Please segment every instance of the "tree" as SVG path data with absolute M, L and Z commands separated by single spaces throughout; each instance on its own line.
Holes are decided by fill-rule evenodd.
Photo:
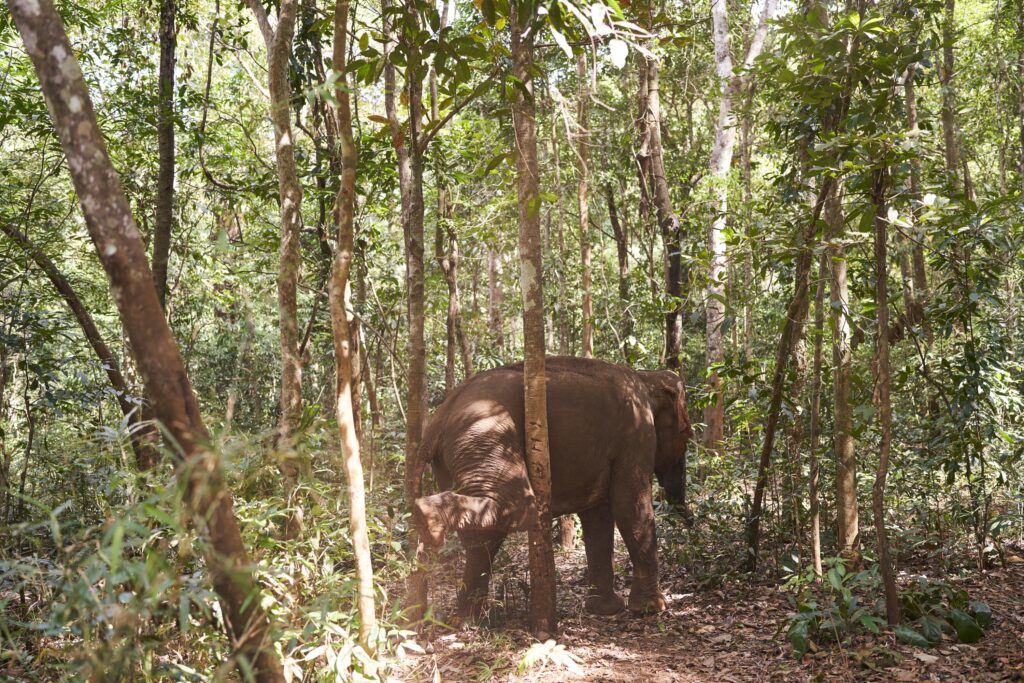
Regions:
M 291 123 L 291 105 L 290 64 L 298 0 L 281 0 L 276 28 L 272 28 L 261 0 L 248 0 L 265 42 L 269 76 L 270 112 L 274 127 L 276 163 L 280 201 L 281 238 L 277 283 L 281 362 L 281 380 L 277 438 L 277 445 L 284 453 L 281 465 L 291 509 L 286 526 L 286 536 L 296 537 L 303 526 L 303 512 L 294 496 L 298 483 L 299 470 L 291 450 L 294 446 L 293 439 L 302 414 L 302 359 L 299 353 L 300 340 L 297 309 L 297 292 L 301 264 L 300 243 L 302 192 L 295 159 L 295 141 Z
M 705 409 L 704 447 L 712 451 L 720 452 L 724 435 L 724 399 L 720 390 L 720 379 L 716 369 L 725 359 L 722 328 L 725 318 L 725 280 L 728 264 L 724 234 L 728 215 L 728 179 L 735 145 L 736 127 L 733 103 L 749 85 L 745 73 L 760 55 L 767 35 L 768 25 L 775 13 L 776 0 L 766 0 L 743 61 L 744 73 L 734 74 L 726 2 L 711 2 L 716 70 L 721 92 L 714 144 L 710 159 L 710 175 L 713 185 L 712 220 L 708 234 L 708 249 L 711 259 L 706 297 L 706 360 L 708 368 L 708 384 L 715 401 Z
M 353 134 L 348 79 L 346 75 L 349 0 L 338 0 L 335 11 L 332 68 L 340 75 L 336 81 L 337 121 L 341 152 L 342 172 L 336 203 L 338 241 L 331 273 L 330 292 L 330 308 L 335 358 L 336 378 L 335 407 L 348 487 L 350 532 L 355 557 L 358 587 L 359 643 L 371 656 L 375 650 L 375 636 L 376 622 L 372 560 L 367 528 L 364 479 L 353 405 L 353 364 L 357 362 L 352 337 L 349 278 L 354 250 L 354 225 L 358 153 Z
M 523 308 L 526 456 L 528 472 L 535 499 L 538 522 L 529 532 L 529 561 L 531 581 L 530 610 L 531 629 L 539 640 L 545 640 L 557 631 L 555 592 L 554 558 L 549 530 L 551 525 L 550 498 L 550 469 L 546 399 L 543 276 L 541 252 L 539 174 L 537 155 L 535 104 L 533 98 L 533 51 L 536 27 L 532 6 L 513 1 L 511 15 L 511 50 L 514 76 L 522 86 L 515 89 L 513 105 L 514 147 L 517 153 L 516 175 L 521 281 Z
M 581 277 L 582 294 L 581 317 L 582 332 L 581 351 L 584 358 L 593 358 L 593 324 L 592 320 L 590 218 L 588 189 L 589 175 L 589 154 L 590 138 L 588 116 L 590 93 L 589 83 L 590 77 L 585 53 L 581 51 L 576 57 L 577 61 L 576 69 L 578 85 L 576 154 L 579 166 L 579 176 L 577 188 L 577 201 L 579 217 Z
M 43 272 L 68 306 L 79 324 L 86 339 L 101 363 L 116 397 L 118 405 L 127 421 L 130 442 L 136 457 L 136 464 L 140 470 L 148 470 L 160 460 L 160 453 L 156 446 L 159 435 L 152 423 L 144 421 L 140 407 L 130 400 L 130 389 L 122 373 L 120 362 L 104 340 L 93 319 L 69 281 L 47 255 L 23 233 L 13 226 L 0 222 L 0 230 L 21 247 Z
M 153 240 L 153 269 L 156 288 L 162 306 L 166 309 L 167 289 L 167 270 L 173 223 L 174 178 L 175 164 L 174 108 L 175 65 L 176 61 L 176 0 L 162 0 L 160 7 L 160 25 L 159 29 L 160 47 L 158 132 L 159 161 L 158 182 Z
M 104 270 L 158 419 L 177 443 L 181 470 L 188 492 L 187 501 L 193 512 L 193 521 L 210 543 L 204 556 L 240 661 L 247 661 L 257 682 L 276 683 L 284 680 L 280 662 L 271 642 L 270 626 L 234 514 L 231 494 L 224 486 L 216 455 L 207 448 L 209 438 L 182 359 L 162 312 L 142 242 L 118 176 L 111 163 L 85 82 L 65 31 L 63 22 L 50 0 L 9 0 L 8 4 L 40 82 L 68 164 L 92 241 Z
M 884 585 L 887 620 L 891 626 L 900 622 L 900 598 L 895 579 L 885 526 L 884 494 L 889 465 L 892 431 L 891 381 L 889 351 L 889 337 L 887 228 L 888 224 L 886 196 L 889 174 L 885 166 L 872 172 L 872 200 L 874 207 L 874 248 L 876 275 L 876 312 L 877 320 L 876 351 L 876 387 L 879 410 L 881 435 L 879 460 L 872 492 L 872 507 L 879 559 L 879 565 Z

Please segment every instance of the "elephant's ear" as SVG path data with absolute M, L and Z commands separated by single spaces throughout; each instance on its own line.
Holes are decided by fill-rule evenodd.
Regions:
M 693 434 L 692 425 L 688 414 L 685 384 L 681 378 L 677 377 L 675 379 L 673 391 L 675 395 L 675 403 L 677 422 L 679 429 L 679 434 L 683 444 L 688 444 Z

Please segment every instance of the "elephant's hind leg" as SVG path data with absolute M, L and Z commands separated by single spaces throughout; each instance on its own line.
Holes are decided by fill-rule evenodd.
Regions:
M 460 537 L 466 552 L 466 559 L 463 578 L 463 584 L 458 591 L 457 608 L 459 616 L 473 618 L 479 617 L 487 600 L 492 569 L 494 560 L 506 536 L 505 532 L 461 532 Z
M 622 611 L 625 607 L 624 601 L 614 592 L 613 558 L 614 524 L 610 506 L 607 501 L 597 506 L 579 513 L 581 522 L 587 559 L 590 589 L 585 605 L 588 612 L 600 615 L 611 615 Z
M 529 528 L 536 523 L 536 509 L 531 495 L 512 506 L 489 497 L 461 495 L 448 490 L 441 493 L 416 499 L 413 506 L 413 520 L 426 544 L 435 547 L 441 544 L 447 532 L 474 531 L 511 531 Z

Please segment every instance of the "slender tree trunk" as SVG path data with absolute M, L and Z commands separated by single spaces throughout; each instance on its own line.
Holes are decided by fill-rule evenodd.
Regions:
M 605 189 L 609 218 L 615 239 L 617 252 L 618 270 L 618 289 L 620 304 L 622 308 L 622 348 L 623 358 L 626 363 L 631 363 L 631 344 L 629 340 L 633 334 L 633 317 L 629 307 L 630 302 L 628 253 L 629 245 L 629 238 L 628 227 L 624 222 L 620 221 L 611 184 L 607 182 Z
M 872 494 L 872 507 L 877 541 L 879 566 L 884 585 L 887 620 L 891 626 L 900 623 L 900 604 L 885 526 L 884 493 L 889 464 L 892 430 L 892 411 L 890 394 L 889 339 L 887 228 L 888 224 L 886 198 L 888 179 L 888 168 L 873 171 L 872 199 L 875 205 L 874 225 L 875 229 L 876 301 L 877 328 L 876 345 L 877 396 L 880 418 L 880 454 Z
M 666 250 L 666 294 L 672 306 L 665 316 L 665 355 L 667 368 L 679 369 L 681 364 L 682 334 L 681 245 L 680 222 L 672 207 L 664 164 L 660 130 L 661 118 L 658 66 L 654 59 L 647 59 L 647 115 L 646 130 L 649 141 L 650 180 L 652 185 L 658 223 Z
M 808 483 L 810 524 L 811 530 L 811 553 L 815 575 L 820 577 L 822 572 L 820 525 L 819 474 L 818 450 L 820 431 L 823 333 L 824 329 L 824 297 L 829 259 L 828 254 L 823 252 L 819 258 L 818 277 L 814 308 L 814 325 L 810 417 L 809 478 Z
M 746 536 L 748 553 L 745 566 L 750 572 L 756 568 L 759 550 L 760 526 L 775 434 L 780 413 L 788 365 L 800 332 L 797 328 L 802 325 L 806 317 L 808 304 L 809 277 L 812 255 L 811 251 L 825 200 L 834 183 L 834 178 L 825 178 L 814 205 L 811 218 L 801 237 L 801 250 L 798 256 L 795 270 L 793 295 L 788 304 L 782 332 L 777 348 L 770 400 L 764 431 L 764 439 L 760 455 L 757 478 L 750 513 L 747 521 Z
M 157 429 L 150 423 L 143 421 L 140 409 L 129 400 L 130 389 L 120 369 L 120 362 L 104 341 L 91 316 L 71 285 L 49 257 L 16 228 L 0 221 L 0 230 L 23 249 L 43 272 L 68 306 L 78 322 L 87 340 L 103 367 L 122 413 L 127 418 L 130 442 L 136 457 L 137 466 L 141 470 L 150 469 L 161 457 L 156 445 L 159 437 Z
M 563 197 L 557 116 L 551 115 L 551 126 L 552 156 L 554 167 L 556 203 L 557 201 L 555 238 L 557 247 L 557 260 L 558 264 L 557 277 L 559 291 L 566 291 L 567 254 L 566 250 L 564 229 L 565 225 L 565 210 Z M 558 351 L 559 355 L 571 355 L 571 341 L 570 337 L 571 319 L 571 313 L 569 308 L 563 304 L 557 307 L 557 327 Z
M 271 28 L 267 15 L 260 0 L 247 0 L 264 38 L 267 53 L 271 119 L 274 126 L 277 174 L 280 203 L 281 236 L 277 282 L 280 348 L 281 356 L 281 380 L 276 447 L 284 454 L 280 463 L 289 510 L 285 533 L 286 538 L 296 538 L 303 527 L 303 511 L 296 495 L 298 484 L 299 468 L 294 455 L 294 436 L 302 415 L 302 361 L 299 351 L 300 338 L 297 309 L 297 291 L 301 265 L 300 242 L 302 190 L 298 178 L 290 113 L 291 105 L 290 63 L 297 8 L 297 0 L 281 0 L 276 28 Z
M 714 145 L 710 159 L 710 174 L 713 185 L 712 218 L 708 234 L 708 251 L 711 260 L 706 295 L 706 362 L 709 369 L 707 386 L 715 399 L 705 410 L 704 447 L 713 452 L 721 452 L 724 435 L 724 402 L 719 375 L 713 368 L 725 361 L 722 328 L 725 319 L 726 275 L 729 266 L 724 235 L 728 212 L 728 180 L 735 145 L 736 129 L 733 103 L 746 86 L 744 78 L 734 74 L 726 2 L 716 1 L 711 3 L 716 71 L 719 80 L 720 98 Z M 744 66 L 749 67 L 762 51 L 770 19 L 774 13 L 776 0 L 766 0 L 744 61 Z
M 641 54 L 638 66 L 638 92 L 637 96 L 638 110 L 638 116 L 636 122 L 639 143 L 636 158 L 637 176 L 640 193 L 638 205 L 638 213 L 640 222 L 645 231 L 650 221 L 651 189 L 651 162 L 650 151 L 651 143 L 649 121 L 650 123 L 648 95 L 648 77 L 647 60 Z
M 385 13 L 385 107 L 389 121 L 392 143 L 397 155 L 401 206 L 401 217 L 405 246 L 408 293 L 407 305 L 408 335 L 407 347 L 408 365 L 406 373 L 407 391 L 405 446 L 405 493 L 407 505 L 412 506 L 415 491 L 416 459 L 420 444 L 425 405 L 426 359 L 424 328 L 424 228 L 423 159 L 420 147 L 420 124 L 422 117 L 422 85 L 419 74 L 421 63 L 416 43 L 418 24 L 415 8 L 406 4 L 397 34 L 390 0 L 383 0 L 382 9 Z M 405 94 L 409 110 L 408 134 L 401 126 L 396 104 L 396 72 L 393 55 L 396 38 L 401 41 L 406 60 Z M 422 594 L 410 588 L 412 609 L 422 608 L 426 597 L 424 587 Z M 418 549 L 420 544 L 414 529 L 410 528 L 409 547 Z
M 582 288 L 582 354 L 584 358 L 593 358 L 593 333 L 591 289 L 591 260 L 589 204 L 588 190 L 589 174 L 589 149 L 590 141 L 588 116 L 590 95 L 589 76 L 585 51 L 581 51 L 577 56 L 578 101 L 577 108 L 577 157 L 579 165 L 579 177 L 577 189 L 577 200 L 579 216 Z
M 517 197 L 523 309 L 526 445 L 526 460 L 537 513 L 537 523 L 529 532 L 529 560 L 531 581 L 530 610 L 531 630 L 541 642 L 555 635 L 557 628 L 554 558 L 551 542 L 550 473 L 545 368 L 544 304 L 540 228 L 540 206 L 533 73 L 534 16 L 520 16 L 520 6 L 512 2 L 512 26 L 511 49 L 514 75 L 524 86 L 516 89 L 512 110 L 517 156 Z
M 260 683 L 283 682 L 282 668 L 271 639 L 270 625 L 233 510 L 232 498 L 223 481 L 216 455 L 205 448 L 209 437 L 180 354 L 161 309 L 142 242 L 118 177 L 111 164 L 84 80 L 60 17 L 50 0 L 9 0 L 8 5 L 36 70 L 78 194 L 86 224 L 100 260 L 108 276 L 110 287 L 153 403 L 155 414 L 178 444 L 182 459 L 180 473 L 188 483 L 186 500 L 199 531 L 210 539 L 205 558 L 232 638 L 232 648 L 250 667 L 240 666 L 242 678 L 250 675 Z
M 348 83 L 345 73 L 349 0 L 338 0 L 334 18 L 333 68 L 342 74 L 338 80 L 335 94 L 342 167 L 341 180 L 337 198 L 338 244 L 331 273 L 330 304 L 336 371 L 335 409 L 343 455 L 350 509 L 349 523 L 357 574 L 360 645 L 372 656 L 375 649 L 374 633 L 376 626 L 372 561 L 367 529 L 364 478 L 354 412 L 352 388 L 356 348 L 352 343 L 352 316 L 350 310 L 350 277 L 354 247 L 354 218 L 356 202 L 356 179 L 358 164 L 358 151 L 354 141 Z
M 168 261 L 173 225 L 173 208 L 175 161 L 174 98 L 176 52 L 176 0 L 161 0 L 159 33 L 160 47 L 159 88 L 159 110 L 157 128 L 159 156 L 157 190 L 153 244 L 153 266 L 154 280 L 161 305 L 166 310 Z
M 455 385 L 456 350 L 460 357 L 466 379 L 473 374 L 472 355 L 463 331 L 458 280 L 459 246 L 452 222 L 454 207 L 451 190 L 446 179 L 443 166 L 443 156 L 439 149 L 435 154 L 435 178 L 437 185 L 437 223 L 435 237 L 435 257 L 445 277 L 448 290 L 448 306 L 446 324 L 447 335 L 445 377 L 445 390 L 447 395 Z M 438 126 L 440 121 L 439 101 L 436 71 L 431 67 L 430 74 L 431 118 Z M 448 23 L 448 3 L 441 8 L 440 29 L 442 37 Z
M 489 323 L 493 342 L 502 356 L 504 354 L 505 342 L 504 317 L 503 313 L 504 297 L 502 284 L 503 268 L 500 255 L 495 248 L 489 248 L 488 253 L 489 299 Z
M 851 399 L 852 365 L 853 358 L 847 268 L 847 262 L 841 246 L 830 250 L 831 311 L 833 335 L 833 387 L 834 451 L 836 466 L 837 554 L 852 559 L 856 558 L 859 545 L 859 529 L 856 473 L 857 465 L 854 439 L 852 434 L 853 418 Z M 844 232 L 843 199 L 843 185 L 838 182 L 828 198 L 827 212 L 828 234 L 832 242 L 841 239 Z
M 940 81 L 942 88 L 942 98 L 941 119 L 943 135 L 946 183 L 951 192 L 956 193 L 961 190 L 961 183 L 958 174 L 959 165 L 955 113 L 956 102 L 953 81 L 955 71 L 954 46 L 956 38 L 955 14 L 955 0 L 945 0 L 945 9 L 943 19 L 942 44 L 942 66 L 940 70 Z
M 1016 7 L 1017 24 L 1016 29 L 1016 36 L 1018 48 L 1017 69 L 1017 79 L 1018 83 L 1017 94 L 1017 110 L 1019 134 L 1018 165 L 1018 176 L 1019 190 L 1024 192 L 1024 0 L 1017 0 Z
M 911 200 L 914 204 L 912 213 L 914 229 L 913 234 L 915 238 L 912 253 L 913 274 L 914 288 L 921 321 L 925 318 L 923 312 L 927 297 L 927 279 L 924 252 L 925 233 L 919 226 L 917 220 L 917 204 L 921 199 L 921 175 L 920 160 L 918 155 L 912 155 L 910 163 L 910 180 Z M 919 135 L 915 79 L 916 71 L 916 65 L 911 65 L 908 69 L 908 74 L 905 87 L 907 112 L 907 125 L 911 135 L 916 139 Z

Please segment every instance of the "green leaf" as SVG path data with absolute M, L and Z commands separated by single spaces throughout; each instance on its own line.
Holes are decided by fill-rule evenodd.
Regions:
M 922 633 L 927 640 L 935 645 L 942 641 L 943 622 L 932 616 L 924 615 L 917 622 L 920 627 Z
M 809 644 L 808 621 L 801 619 L 791 623 L 788 633 L 788 638 L 793 648 L 797 659 L 801 659 L 807 651 Z
M 929 648 L 933 645 L 926 638 L 915 630 L 907 626 L 901 625 L 896 625 L 893 630 L 899 640 L 910 645 L 923 648 Z
M 981 639 L 983 632 L 975 619 L 960 609 L 954 609 L 950 611 L 950 619 L 953 624 L 960 642 L 965 643 L 974 643 Z
M 974 618 L 979 626 L 983 628 L 988 628 L 992 623 L 993 619 L 991 609 L 986 603 L 979 601 L 970 601 L 968 608 L 970 613 Z

